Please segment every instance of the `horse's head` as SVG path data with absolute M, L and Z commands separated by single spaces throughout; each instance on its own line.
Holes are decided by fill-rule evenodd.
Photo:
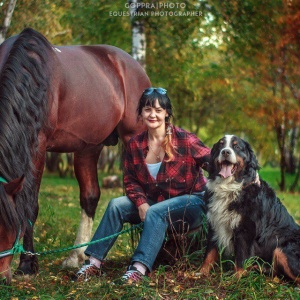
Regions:
M 0 229 L 0 278 L 4 283 L 9 284 L 11 283 L 11 278 L 12 278 L 10 265 L 13 257 L 14 248 L 19 239 L 22 235 L 21 230 L 22 227 L 21 220 L 19 220 L 18 215 L 16 209 L 16 200 L 15 198 L 16 194 L 22 190 L 24 181 L 24 175 L 7 183 L 3 183 L 3 187 L 0 187 Z

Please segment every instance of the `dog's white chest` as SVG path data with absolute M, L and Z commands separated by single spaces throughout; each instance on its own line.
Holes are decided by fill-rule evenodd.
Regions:
M 234 254 L 233 243 L 233 230 L 238 226 L 241 219 L 241 216 L 234 211 L 228 209 L 229 205 L 236 200 L 240 192 L 242 187 L 242 183 L 227 183 L 231 179 L 225 180 L 218 180 L 213 181 L 209 181 L 207 184 L 208 189 L 214 193 L 208 205 L 208 210 L 207 217 L 213 229 L 215 234 L 213 238 L 217 242 L 219 247 L 224 250 L 227 255 Z

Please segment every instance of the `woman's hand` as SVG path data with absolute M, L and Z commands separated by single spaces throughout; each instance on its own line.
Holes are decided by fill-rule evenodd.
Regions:
M 142 222 L 144 222 L 146 215 L 147 211 L 149 208 L 150 207 L 148 203 L 145 203 L 141 205 L 138 208 L 139 216 Z

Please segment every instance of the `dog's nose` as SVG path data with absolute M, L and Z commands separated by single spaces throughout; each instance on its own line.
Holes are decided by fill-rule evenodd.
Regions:
M 223 149 L 221 152 L 222 156 L 227 157 L 231 154 L 231 151 L 228 149 Z

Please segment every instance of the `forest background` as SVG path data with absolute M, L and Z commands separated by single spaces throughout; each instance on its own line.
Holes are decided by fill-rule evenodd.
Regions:
M 108 44 L 116 46 L 132 54 L 134 50 L 133 43 L 134 28 L 141 35 L 142 39 L 140 44 L 144 53 L 139 62 L 144 65 L 153 85 L 166 87 L 175 108 L 175 124 L 196 133 L 209 147 L 226 133 L 238 135 L 249 141 L 258 156 L 261 166 L 279 167 L 278 187 L 282 190 L 299 191 L 300 157 L 299 147 L 300 103 L 299 81 L 300 43 L 300 2 L 292 0 L 221 0 L 135 1 L 116 0 L 112 1 L 98 0 L 9 0 L 0 2 L 0 19 L 3 25 L 0 32 L 6 38 L 19 32 L 27 26 L 41 32 L 54 44 Z M 288 172 L 293 178 L 291 185 L 287 186 L 285 177 Z M 11 13 L 11 22 L 7 23 L 6 17 Z
M 87 44 L 108 44 L 116 46 L 131 54 L 144 66 L 153 86 L 161 86 L 167 89 L 175 109 L 175 124 L 197 134 L 206 145 L 211 146 L 226 133 L 238 135 L 250 142 L 262 167 L 261 174 L 277 190 L 279 198 L 283 200 L 288 209 L 299 224 L 300 130 L 300 84 L 299 80 L 300 44 L 300 0 L 177 0 L 173 1 L 151 0 L 0 0 L 0 41 L 20 32 L 26 27 L 30 27 L 44 34 L 50 42 L 56 45 Z M 193 277 L 200 266 L 203 248 L 200 252 L 178 262 L 175 268 L 162 265 L 152 274 L 150 287 L 116 288 L 110 284 L 125 267 L 130 251 L 129 243 L 131 236 L 120 238 L 107 263 L 110 275 L 100 280 L 83 285 L 73 285 L 68 278 L 68 273 L 61 269 L 62 258 L 55 254 L 40 259 L 40 273 L 36 278 L 13 281 L 12 287 L 1 286 L 0 299 L 133 299 L 160 299 L 299 299 L 299 288 L 289 283 L 252 273 L 238 282 L 221 264 L 215 273 L 206 279 Z M 78 226 L 78 186 L 74 178 L 63 178 L 47 173 L 43 180 L 39 201 L 41 207 L 36 229 L 35 243 L 38 251 L 67 247 L 73 243 Z M 57 166 L 63 177 L 72 166 L 72 156 L 63 157 L 59 154 L 50 154 L 47 161 L 47 171 L 53 171 Z M 116 171 L 116 166 L 112 165 L 119 156 L 118 147 L 109 147 L 104 149 L 99 162 L 99 169 Z M 102 189 L 101 201 L 94 221 L 95 227 L 101 219 L 105 207 L 110 199 L 123 193 L 122 188 Z M 99 181 L 105 176 L 100 172 Z M 18 256 L 13 264 L 16 268 Z

